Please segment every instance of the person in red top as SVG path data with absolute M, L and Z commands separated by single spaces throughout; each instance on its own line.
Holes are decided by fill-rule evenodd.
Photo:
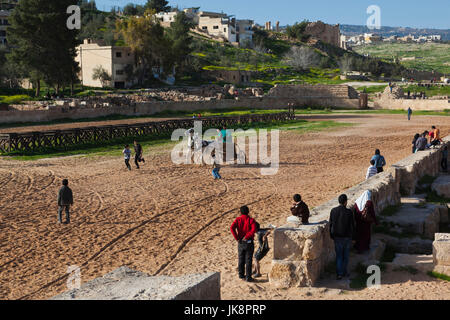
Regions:
M 230 229 L 233 236 L 238 243 L 238 252 L 239 264 L 238 262 L 239 278 L 244 279 L 249 282 L 253 282 L 252 273 L 252 261 L 254 250 L 254 236 L 257 230 L 256 224 L 254 219 L 249 216 L 249 209 L 246 205 L 240 208 L 241 216 L 235 219 L 235 220 L 232 224 Z

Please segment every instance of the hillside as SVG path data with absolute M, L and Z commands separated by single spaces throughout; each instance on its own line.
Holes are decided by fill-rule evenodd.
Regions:
M 352 25 L 344 25 L 340 25 L 341 33 L 347 35 L 356 35 L 366 33 L 373 33 L 381 35 L 385 37 L 396 35 L 400 37 L 410 35 L 441 35 L 443 41 L 450 41 L 450 29 L 421 29 L 405 27 L 383 27 L 379 30 L 371 30 L 366 27 L 368 26 Z
M 438 43 L 415 44 L 383 43 L 375 44 L 354 47 L 354 51 L 360 54 L 368 54 L 373 57 L 378 57 L 388 62 L 392 62 L 397 58 L 399 59 L 401 64 L 408 68 L 413 68 L 418 70 L 431 71 L 437 71 L 446 74 L 450 74 L 450 44 Z

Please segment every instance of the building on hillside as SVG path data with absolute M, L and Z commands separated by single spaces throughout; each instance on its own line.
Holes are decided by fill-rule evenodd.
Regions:
M 82 85 L 92 87 L 103 87 L 102 83 L 99 79 L 95 80 L 93 78 L 94 70 L 101 67 L 107 72 L 111 79 L 106 86 L 120 89 L 131 87 L 135 82 L 134 80 L 130 80 L 127 72 L 127 68 L 133 68 L 135 63 L 135 57 L 130 47 L 105 46 L 102 42 L 95 42 L 90 39 L 86 39 L 83 44 L 77 47 L 77 54 L 76 61 L 79 63 L 81 70 L 79 77 L 81 81 Z
M 168 12 L 160 12 L 156 14 L 156 18 L 160 21 L 161 25 L 165 27 L 170 27 L 171 23 L 175 21 L 175 17 L 178 13 L 179 11 L 175 9 L 174 11 Z
M 213 14 L 209 13 L 206 15 L 201 11 L 199 18 L 198 28 L 203 32 L 204 32 L 211 36 L 221 38 L 233 43 L 237 42 L 236 29 L 232 16 L 228 16 L 224 14 Z
M 236 42 L 237 42 L 242 46 L 252 46 L 253 42 L 253 36 L 254 32 L 253 31 L 254 21 L 252 20 L 245 19 L 241 20 L 237 19 L 235 23 L 236 23 Z
M 18 0 L 0 0 L 0 47 L 8 46 L 7 45 L 7 29 L 10 24 L 9 22 L 9 18 L 12 11 L 16 6 L 18 2 Z
M 382 36 L 375 34 L 369 33 L 365 33 L 364 36 L 364 43 L 366 44 L 377 43 L 382 41 L 383 40 Z
M 332 25 L 326 24 L 321 21 L 316 21 L 318 22 L 313 22 L 308 24 L 305 30 L 305 34 L 308 35 L 325 43 L 331 44 L 339 48 L 341 44 L 340 33 L 340 24 Z
M 249 85 L 252 81 L 252 76 L 254 72 L 250 71 L 236 70 L 213 70 L 209 71 L 203 71 L 207 78 L 212 78 L 218 81 L 238 85 Z

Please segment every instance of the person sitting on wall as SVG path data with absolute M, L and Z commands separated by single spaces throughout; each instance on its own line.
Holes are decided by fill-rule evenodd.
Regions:
M 372 195 L 370 191 L 366 191 L 357 199 L 353 209 L 356 225 L 356 229 L 355 238 L 356 242 L 354 247 L 360 255 L 365 251 L 370 250 L 371 234 L 371 228 L 372 224 L 378 224 L 375 214 L 374 205 L 371 199 Z
M 305 202 L 303 202 L 301 197 L 299 194 L 295 194 L 293 198 L 295 202 L 293 206 L 291 208 L 292 215 L 301 218 L 302 222 L 302 224 L 306 224 L 305 225 L 309 223 L 310 212 L 308 207 Z
M 417 141 L 420 137 L 420 134 L 416 133 L 412 141 L 412 153 L 414 154 L 416 151 L 416 145 Z
M 426 136 L 429 135 L 425 132 L 417 139 L 416 144 L 416 154 L 419 151 L 424 151 L 427 147 L 427 140 Z
M 430 134 L 430 146 L 436 146 L 441 144 L 442 140 L 440 137 L 440 129 L 436 128 L 436 126 L 432 126 L 432 131 Z

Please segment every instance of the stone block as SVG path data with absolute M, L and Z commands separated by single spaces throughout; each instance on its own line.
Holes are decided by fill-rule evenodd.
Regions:
M 437 273 L 442 274 L 449 276 L 450 276 L 450 266 L 436 265 L 433 270 L 433 271 Z
M 273 260 L 271 270 L 269 274 L 269 280 L 272 285 L 278 288 L 303 287 L 312 286 L 318 282 L 322 269 L 322 264 L 320 260 L 308 261 L 291 261 Z
M 442 236 L 441 236 L 433 242 L 433 261 L 435 265 L 437 265 L 450 266 L 450 238 L 446 238 Z
M 450 175 L 442 175 L 437 178 L 433 183 L 431 187 L 438 195 L 446 198 L 450 198 Z
M 68 291 L 53 298 L 52 300 L 220 300 L 220 273 L 214 273 L 190 275 L 179 277 L 155 276 L 150 276 L 144 273 L 132 270 L 127 267 L 121 267 L 106 275 L 83 284 L 80 289 L 76 289 Z

